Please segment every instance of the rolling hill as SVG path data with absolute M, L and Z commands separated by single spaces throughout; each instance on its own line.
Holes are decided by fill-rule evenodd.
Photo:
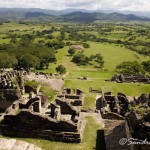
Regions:
M 52 17 L 54 16 L 41 12 L 27 12 L 25 15 L 26 18 L 30 18 L 39 17 L 44 17 L 49 16 L 47 17 Z
M 132 14 L 125 15 L 125 14 L 118 13 L 116 12 L 107 14 L 105 13 L 97 13 L 99 12 L 89 13 L 82 12 L 78 11 L 80 12 L 74 12 L 64 15 L 62 15 L 63 18 L 68 21 L 72 21 L 85 22 L 89 22 L 99 20 L 104 20 L 119 21 L 150 21 L 150 18 L 143 17 L 139 17 Z
M 150 18 L 137 16 L 133 14 L 125 14 L 117 12 L 104 13 L 99 11 L 94 11 L 96 12 L 86 10 L 78 9 L 79 10 L 74 9 L 60 10 L 61 11 L 54 10 L 50 10 L 34 8 L 27 9 L 23 8 L 0 8 L 0 19 L 7 19 L 11 20 L 24 19 L 28 18 L 32 19 L 40 17 L 46 18 L 48 17 L 59 20 L 79 22 L 92 22 L 97 20 L 101 20 L 120 21 L 150 21 Z

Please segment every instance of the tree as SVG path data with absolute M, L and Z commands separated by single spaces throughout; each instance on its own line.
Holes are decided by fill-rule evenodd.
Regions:
M 66 36 L 65 37 L 65 33 L 66 32 L 62 31 L 60 33 L 60 40 L 63 41 L 64 40 Z
M 11 36 L 10 43 L 12 43 L 16 44 L 17 42 L 17 37 L 18 36 L 15 35 Z
M 70 48 L 68 51 L 68 53 L 72 56 L 75 54 L 76 50 L 74 48 Z
M 18 62 L 17 68 L 22 68 L 26 69 L 35 68 L 39 67 L 40 63 L 39 65 L 39 59 L 35 56 L 31 54 L 21 54 L 23 55 L 19 55 L 17 56 Z
M 5 53 L 0 53 L 0 68 L 14 68 L 17 63 L 18 63 L 16 57 L 12 55 Z
M 94 58 L 95 62 L 99 65 L 96 67 L 102 68 L 104 66 L 104 62 L 103 57 L 101 54 L 96 54 Z
M 150 60 L 142 62 L 142 64 L 144 68 L 145 71 L 150 72 Z
M 128 62 L 123 62 L 115 68 L 118 69 L 121 73 L 125 73 L 136 74 L 144 73 L 144 71 L 143 66 L 136 61 L 132 62 L 130 61 L 126 61 Z
M 76 54 L 75 54 L 72 59 L 72 63 L 73 62 L 79 65 L 86 65 L 87 64 L 89 60 L 88 61 L 88 57 L 87 57 L 82 53 L 81 52 Z
M 84 43 L 82 44 L 84 48 L 89 48 L 91 46 L 87 43 Z
M 34 36 L 29 34 L 24 34 L 26 35 L 22 35 L 21 40 L 21 45 L 23 46 L 27 46 L 33 42 L 34 40 Z
M 60 65 L 57 67 L 56 68 L 57 73 L 61 74 L 65 74 L 66 72 L 66 68 L 62 65 Z

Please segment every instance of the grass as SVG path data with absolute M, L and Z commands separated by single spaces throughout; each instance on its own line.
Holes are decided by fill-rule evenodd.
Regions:
M 61 64 L 67 68 L 68 74 L 65 78 L 65 83 L 64 87 L 79 88 L 85 92 L 85 98 L 83 108 L 88 108 L 94 109 L 95 105 L 95 96 L 99 93 L 90 93 L 89 90 L 90 87 L 93 87 L 93 89 L 101 89 L 102 86 L 105 92 L 112 90 L 115 95 L 119 92 L 123 93 L 130 96 L 139 96 L 143 93 L 150 93 L 150 86 L 145 84 L 131 83 L 123 83 L 121 84 L 113 82 L 108 82 L 104 81 L 111 78 L 115 73 L 116 75 L 115 67 L 120 64 L 124 61 L 136 61 L 140 62 L 145 61 L 149 59 L 147 56 L 147 58 L 134 52 L 129 50 L 122 46 L 118 46 L 114 44 L 103 43 L 87 42 L 90 44 L 90 48 L 86 49 L 84 53 L 88 56 L 99 53 L 104 57 L 105 64 L 104 67 L 104 71 L 96 69 L 91 65 L 82 66 L 78 66 L 71 62 L 72 57 L 68 56 L 67 52 L 70 47 L 66 46 L 62 49 L 57 50 L 56 56 L 57 60 L 57 63 L 49 65 L 49 69 L 41 71 L 48 73 L 56 73 L 55 68 Z M 79 144 L 70 144 L 58 142 L 54 142 L 46 140 L 21 138 L 21 139 L 34 144 L 40 147 L 45 150 L 53 149 L 58 150 L 93 150 L 96 146 L 96 134 L 97 130 L 101 128 L 91 117 L 87 117 L 87 122 L 84 133 L 83 142 Z M 30 33 L 34 31 L 40 31 L 48 29 L 51 29 L 52 25 L 60 29 L 62 26 L 58 24 L 43 25 L 33 24 L 27 25 L 15 23 L 7 23 L 0 26 L 0 43 L 8 43 L 10 39 L 3 40 L 2 37 L 5 37 L 9 30 L 19 30 L 12 33 L 23 34 Z M 85 33 L 91 33 L 98 37 L 103 37 L 111 39 L 126 39 L 126 32 L 122 31 L 117 31 L 111 32 L 105 36 L 98 33 L 96 28 L 92 31 L 88 31 Z M 50 88 L 42 85 L 41 89 L 49 98 L 49 102 L 54 99 L 56 93 Z M 88 80 L 81 80 L 77 79 L 77 77 L 87 76 Z M 54 31 L 53 34 L 55 38 L 60 35 L 59 31 Z M 38 87 L 38 83 L 27 83 L 34 87 Z M 44 38 L 36 38 L 34 42 L 35 42 Z M 141 36 L 135 39 L 142 39 L 143 37 Z M 66 37 L 68 38 L 68 33 L 66 33 Z M 44 42 L 50 41 L 49 39 Z M 136 27 L 134 29 L 130 28 L 134 31 Z M 82 31 L 79 33 L 83 33 Z
M 117 46 L 113 44 L 96 43 L 92 43 L 92 42 L 90 43 L 91 47 L 89 49 L 85 50 L 85 54 L 89 56 L 92 54 L 101 53 L 104 58 L 105 63 L 104 68 L 105 69 L 112 71 L 115 70 L 116 66 L 120 64 L 121 62 L 126 61 L 132 61 L 130 60 L 135 61 L 141 62 L 148 59 L 144 58 L 146 57 L 140 55 L 135 52 L 129 50 L 123 47 Z
M 83 107 L 85 108 L 89 108 L 93 109 L 95 105 L 95 99 L 96 95 L 99 95 L 96 93 L 90 93 L 89 90 L 90 87 L 93 87 L 93 89 L 101 89 L 102 86 L 105 92 L 112 90 L 114 95 L 115 95 L 119 92 L 121 92 L 127 95 L 132 96 L 139 96 L 143 93 L 149 93 L 150 89 L 150 86 L 145 84 L 131 83 L 123 83 L 121 84 L 113 82 L 107 82 L 102 79 L 92 79 L 88 78 L 90 79 L 86 81 L 87 80 L 71 79 L 66 79 L 65 85 L 63 86 L 68 87 L 75 88 L 79 88 L 84 91 L 86 96 L 85 98 Z
M 28 86 L 32 86 L 30 87 L 37 88 L 40 84 L 40 83 L 35 81 L 25 81 L 25 85 Z
M 114 71 L 117 65 L 124 61 L 136 61 L 141 62 L 149 59 L 143 56 L 138 54 L 123 47 L 117 46 L 113 44 L 102 43 L 98 43 L 90 42 L 90 48 L 86 49 L 84 53 L 88 56 L 92 54 L 100 53 L 104 56 L 105 64 L 104 69 L 109 71 L 102 71 L 97 69 L 92 66 L 89 65 L 85 66 L 78 66 L 71 62 L 72 57 L 68 56 L 68 47 L 64 47 L 63 49 L 58 50 L 58 53 L 56 54 L 57 60 L 58 60 L 56 64 L 50 64 L 49 68 L 48 70 L 44 70 L 44 72 L 50 73 L 51 72 L 55 72 L 55 67 L 61 64 L 65 66 L 67 68 L 68 74 L 65 78 L 65 83 L 64 87 L 79 88 L 84 91 L 86 95 L 83 108 L 89 108 L 93 109 L 95 104 L 95 96 L 98 94 L 89 93 L 89 87 L 93 87 L 95 89 L 101 89 L 101 87 L 103 87 L 105 91 L 112 90 L 116 96 L 117 92 L 121 92 L 127 95 L 132 96 L 139 96 L 143 93 L 149 93 L 150 89 L 150 86 L 145 84 L 131 83 L 123 83 L 121 84 L 113 82 L 107 82 L 104 80 L 110 79 L 116 72 Z M 81 77 L 83 76 L 87 76 L 88 80 L 80 80 L 76 78 Z
M 47 96 L 48 98 L 48 102 L 52 102 L 50 101 L 54 100 L 54 98 L 56 95 L 56 90 L 55 92 L 52 88 L 45 85 L 46 86 L 42 85 L 40 90 L 44 92 Z
M 86 117 L 86 125 L 84 131 L 83 139 L 82 143 L 77 144 L 69 143 L 55 142 L 46 140 L 38 139 L 16 138 L 17 139 L 26 141 L 30 143 L 32 143 L 40 147 L 44 150 L 50 150 L 51 148 L 55 150 L 94 150 L 92 149 L 96 148 L 96 144 L 97 130 L 101 129 L 101 126 L 98 124 L 96 122 L 92 117 Z M 1 137 L 3 137 L 2 135 Z
M 40 92 L 41 91 L 42 91 L 46 94 L 48 98 L 48 102 L 52 102 L 50 101 L 54 100 L 54 98 L 56 95 L 56 91 L 55 91 L 50 87 L 46 85 L 42 84 L 41 84 L 40 83 L 33 80 L 34 81 L 25 81 L 25 85 L 32 86 L 30 87 L 36 88 L 40 85 L 41 85 Z
M 144 57 L 145 56 L 140 55 L 135 52 L 129 50 L 123 47 L 117 46 L 113 44 L 102 43 L 98 43 L 90 42 L 90 48 L 86 49 L 84 53 L 88 56 L 92 55 L 93 54 L 101 53 L 104 58 L 105 63 L 104 65 L 104 69 L 111 71 L 111 72 L 115 70 L 116 66 L 120 64 L 124 61 L 136 61 L 141 62 L 149 59 Z M 56 54 L 57 62 L 56 64 L 50 64 L 49 70 L 46 71 L 51 71 L 51 72 L 55 71 L 56 66 L 60 65 L 61 64 L 65 66 L 69 72 L 76 70 L 76 71 L 85 70 L 83 71 L 90 70 L 88 71 L 93 70 L 97 71 L 97 69 L 90 65 L 84 66 L 78 66 L 71 62 L 72 57 L 69 56 L 67 50 L 68 52 L 69 47 L 66 46 L 65 48 L 58 50 L 58 53 Z

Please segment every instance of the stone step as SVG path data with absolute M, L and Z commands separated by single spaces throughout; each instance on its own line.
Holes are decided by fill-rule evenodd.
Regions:
M 0 138 L 0 150 L 42 150 L 42 149 L 34 145 L 27 142 L 14 139 L 10 139 Z

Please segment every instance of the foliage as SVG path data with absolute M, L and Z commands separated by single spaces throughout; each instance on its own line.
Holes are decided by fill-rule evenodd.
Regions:
M 150 72 L 150 60 L 142 62 L 143 68 L 144 66 L 145 71 Z
M 34 87 L 32 88 L 37 88 L 40 84 L 40 83 L 34 80 L 31 81 L 27 80 L 26 80 L 24 84 L 24 85 Z
M 121 72 L 124 73 L 137 74 L 144 73 L 144 70 L 142 65 L 136 61 L 132 62 L 130 61 L 126 61 L 128 62 L 123 62 L 115 68 L 117 69 Z
M 26 46 L 27 46 L 33 42 L 34 38 L 34 36 L 29 34 L 25 34 L 21 36 L 21 45 Z
M 65 36 L 66 38 L 65 33 L 66 32 L 62 31 L 60 33 L 60 37 L 59 35 L 58 40 L 62 41 L 65 40 Z
M 48 42 L 47 41 L 46 46 L 50 48 L 54 48 L 55 50 L 63 48 L 65 45 L 65 43 L 61 41 L 54 41 L 52 42 Z
M 56 67 L 56 71 L 60 74 L 65 74 L 66 72 L 66 68 L 62 65 L 58 65 L 60 66 Z
M 0 68 L 13 68 L 17 63 L 17 58 L 16 60 L 15 56 L 7 54 L 8 53 L 0 53 Z
M 94 61 L 99 65 L 96 67 L 102 68 L 104 66 L 104 62 L 103 57 L 101 54 L 96 54 L 94 57 Z
M 86 43 L 84 43 L 82 44 L 84 48 L 89 48 L 90 46 L 90 44 Z
M 88 64 L 88 57 L 83 54 L 84 53 L 78 52 L 80 53 L 75 54 L 72 59 L 72 63 L 73 62 L 79 65 L 84 65 Z
M 34 68 L 38 68 L 40 64 L 39 62 L 40 62 L 39 58 L 31 54 L 24 54 L 20 55 L 17 55 L 17 56 L 18 61 L 17 68 L 23 68 L 27 69 Z
M 54 98 L 56 94 L 56 92 L 50 87 L 46 85 L 42 85 L 40 90 L 44 92 L 48 98 L 48 102 L 51 102 Z
M 70 48 L 68 51 L 68 53 L 72 56 L 75 54 L 76 50 L 74 48 Z

